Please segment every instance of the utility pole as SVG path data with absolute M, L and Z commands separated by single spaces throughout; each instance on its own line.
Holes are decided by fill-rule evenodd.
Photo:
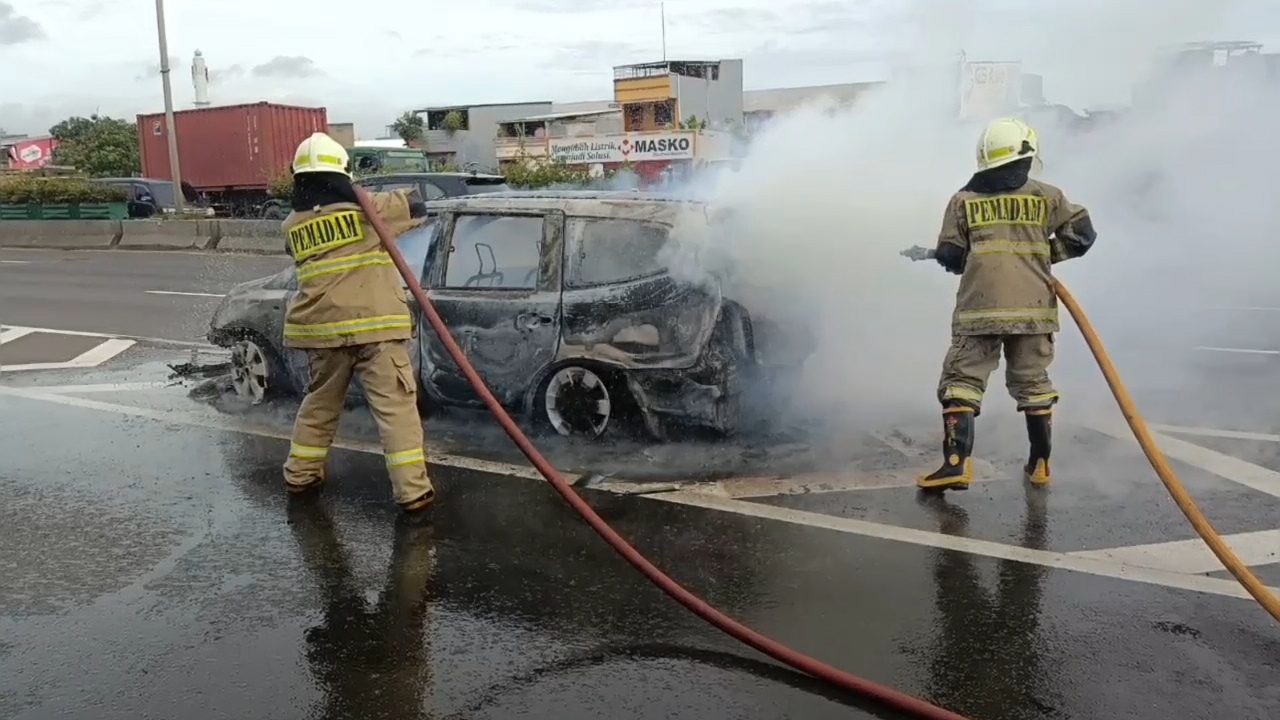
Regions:
M 660 4 L 662 48 L 662 57 L 664 63 L 667 59 L 666 30 L 665 21 L 665 2 L 661 2 Z
M 180 215 L 184 210 L 185 198 L 182 189 L 172 96 L 165 20 L 164 15 L 164 0 L 156 0 L 156 15 L 158 31 L 160 59 L 160 68 L 162 79 L 169 155 L 174 194 L 175 212 Z

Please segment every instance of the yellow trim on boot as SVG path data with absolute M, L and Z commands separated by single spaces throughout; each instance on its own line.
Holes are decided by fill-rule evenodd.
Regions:
M 1033 484 L 1039 486 L 1048 485 L 1051 479 L 1049 465 L 1047 460 L 1040 459 L 1036 461 L 1034 468 L 1029 471 L 1024 467 L 1024 474 L 1027 480 Z
M 917 482 L 917 487 L 926 490 L 949 489 L 964 490 L 973 482 L 974 477 L 973 458 L 964 458 L 963 465 L 963 472 L 959 475 L 941 477 L 935 478 L 939 471 L 921 477 Z M 954 465 L 959 459 L 954 456 L 948 459 L 950 464 Z

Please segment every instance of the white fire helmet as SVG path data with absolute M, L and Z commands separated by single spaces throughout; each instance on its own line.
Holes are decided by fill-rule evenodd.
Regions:
M 314 172 L 335 172 L 351 177 L 348 154 L 341 144 L 323 132 L 316 132 L 302 142 L 296 149 L 292 167 L 294 174 Z
M 991 122 L 983 132 L 978 141 L 976 151 L 978 170 L 982 171 L 1006 165 L 1028 157 L 1036 158 L 1034 165 L 1039 165 L 1039 143 L 1035 131 L 1023 121 L 1015 118 L 1002 118 Z

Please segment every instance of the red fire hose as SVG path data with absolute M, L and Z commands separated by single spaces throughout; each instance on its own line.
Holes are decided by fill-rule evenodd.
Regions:
M 878 701 L 889 707 L 929 720 L 969 720 L 962 716 L 924 701 L 843 671 L 796 651 L 749 628 L 722 613 L 677 583 L 644 557 L 604 521 L 567 483 L 531 442 L 493 395 L 448 330 L 399 250 L 391 233 L 363 189 L 356 188 L 359 202 L 431 326 L 480 398 L 509 437 L 554 489 L 601 537 L 631 565 L 664 592 L 693 613 L 728 635 L 790 667 L 843 688 L 857 695 Z

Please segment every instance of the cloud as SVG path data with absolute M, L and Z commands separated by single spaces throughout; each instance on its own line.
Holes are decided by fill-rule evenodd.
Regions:
M 45 38 L 46 34 L 41 26 L 29 17 L 18 15 L 11 4 L 7 2 L 0 1 L 0 45 L 15 45 Z
M 298 79 L 311 77 L 322 74 L 319 69 L 311 59 L 303 56 L 276 56 L 272 60 L 254 67 L 252 73 L 255 77 L 268 78 L 287 78 Z
M 688 19 L 701 29 L 716 34 L 750 34 L 764 30 L 780 28 L 786 25 L 786 16 L 772 11 L 760 8 L 718 8 L 699 13 Z M 673 25 L 672 18 L 668 12 L 668 23 Z
M 82 8 L 79 16 L 81 20 L 88 20 L 96 18 L 104 14 L 107 8 L 107 3 L 103 2 L 92 2 Z
M 159 76 L 161 71 L 160 64 L 156 62 L 145 63 L 139 62 L 134 67 L 142 68 L 134 75 L 135 82 L 148 82 L 153 80 Z M 172 73 L 174 68 L 179 67 L 182 61 L 178 56 L 169 55 L 169 65 Z
M 577 14 L 626 9 L 632 9 L 636 3 L 623 0 L 523 0 L 515 4 L 515 8 L 528 12 L 546 14 L 550 13 L 567 14 Z M 657 2 L 651 3 L 656 6 Z
M 643 46 L 625 43 L 587 40 L 577 42 L 565 43 L 554 50 L 550 61 L 556 66 L 562 69 L 586 69 L 606 71 L 626 57 L 645 54 L 648 49 Z
M 209 78 L 211 83 L 218 83 L 243 76 L 245 72 L 244 67 L 238 64 L 234 64 L 225 68 L 209 69 Z

